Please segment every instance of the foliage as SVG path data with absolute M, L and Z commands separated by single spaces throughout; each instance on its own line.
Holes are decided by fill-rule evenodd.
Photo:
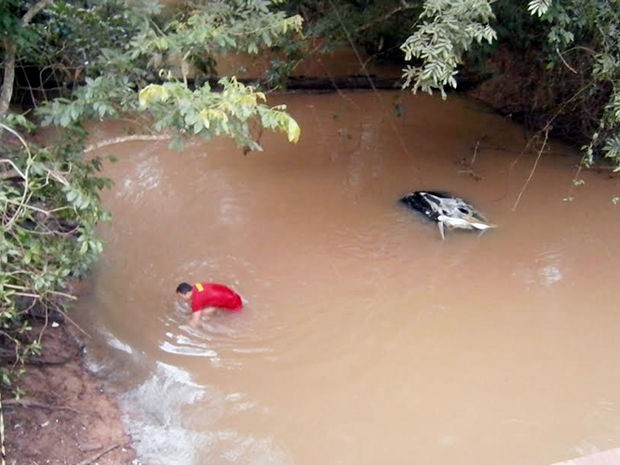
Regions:
M 547 40 L 561 55 L 579 52 L 587 52 L 589 79 L 587 83 L 589 93 L 598 93 L 602 91 L 608 95 L 599 117 L 598 126 L 593 132 L 589 143 L 584 146 L 585 156 L 584 161 L 588 164 L 592 163 L 596 152 L 600 152 L 620 168 L 620 11 L 616 0 L 593 0 L 586 2 L 575 0 L 556 0 L 541 15 L 542 19 L 551 25 Z
M 438 90 L 445 96 L 445 86 L 456 87 L 457 67 L 462 63 L 464 54 L 473 43 L 493 42 L 499 36 L 499 42 L 511 44 L 512 50 L 519 49 L 537 57 L 535 61 L 528 62 L 532 76 L 538 76 L 537 70 L 543 65 L 544 78 L 531 84 L 546 87 L 549 95 L 555 96 L 539 110 L 548 115 L 547 128 L 559 123 L 558 118 L 570 112 L 586 116 L 586 125 L 574 120 L 567 123 L 570 127 L 590 140 L 584 146 L 584 163 L 591 163 L 597 154 L 605 156 L 620 168 L 620 39 L 620 11 L 616 0 L 530 0 L 526 5 L 517 0 L 505 0 L 492 7 L 494 0 L 425 0 L 421 24 L 402 46 L 407 60 L 418 59 L 421 64 L 404 69 L 405 87 L 411 87 L 413 92 Z M 490 27 L 495 11 L 503 11 L 502 21 Z M 522 12 L 539 21 L 527 20 L 517 12 Z M 595 127 L 587 123 L 590 119 L 596 123 Z M 578 65 L 571 66 L 566 59 Z M 512 24 L 505 24 L 508 17 Z
M 241 146 L 258 151 L 261 146 L 252 137 L 250 129 L 252 124 L 258 123 L 268 128 L 286 132 L 290 141 L 298 141 L 299 128 L 282 106 L 271 108 L 264 104 L 265 95 L 232 79 L 221 79 L 219 91 L 214 91 L 207 80 L 196 78 L 193 87 L 188 84 L 188 75 L 197 76 L 198 70 L 191 64 L 201 60 L 213 61 L 214 57 L 234 50 L 255 53 L 263 48 L 272 46 L 289 33 L 298 30 L 301 25 L 299 17 L 287 17 L 282 13 L 270 13 L 268 9 L 270 2 L 256 0 L 250 2 L 238 0 L 226 2 L 212 2 L 207 9 L 181 9 L 165 21 L 154 17 L 154 23 L 143 23 L 129 42 L 126 53 L 104 49 L 99 58 L 92 61 L 94 70 L 107 68 L 107 72 L 94 78 L 86 77 L 84 86 L 73 91 L 71 100 L 57 99 L 42 108 L 43 123 L 67 127 L 86 118 L 113 118 L 128 112 L 136 112 L 148 123 L 149 131 L 162 132 L 173 130 L 176 135 L 174 142 L 177 148 L 183 136 L 201 136 L 208 139 L 215 135 L 232 136 Z M 143 69 L 151 70 L 151 76 L 158 75 L 164 84 L 152 83 Z
M 482 43 L 483 41 L 492 42 L 497 36 L 489 24 L 493 16 L 489 0 L 463 0 L 459 1 L 443 0 L 426 0 L 421 17 L 422 23 L 417 29 L 402 45 L 406 61 L 421 60 L 422 64 L 418 66 L 407 66 L 404 70 L 404 87 L 412 87 L 413 93 L 420 89 L 431 94 L 433 89 L 439 89 L 445 98 L 445 86 L 456 88 L 456 68 L 462 61 L 463 54 L 470 48 L 473 42 Z
M 585 2 L 576 0 L 531 0 L 528 7 L 547 27 L 545 50 L 546 55 L 545 63 L 551 77 L 569 73 L 577 84 L 572 95 L 567 96 L 567 100 L 579 102 L 579 106 L 572 104 L 569 108 L 586 120 L 592 120 L 587 129 L 589 140 L 583 147 L 585 164 L 592 164 L 596 155 L 602 155 L 620 168 L 620 39 L 620 11 L 616 0 L 590 0 Z M 557 82 L 555 88 L 562 84 Z
M 422 1 L 390 0 L 289 0 L 286 4 L 287 12 L 300 14 L 304 19 L 306 36 L 312 39 L 320 39 L 322 50 L 329 51 L 342 46 L 361 45 L 369 55 L 391 58 L 401 60 L 402 56 L 399 50 L 400 45 L 406 36 L 406 33 L 421 13 Z
M 23 50 L 23 61 L 49 73 L 55 82 L 70 85 L 83 79 L 85 75 L 103 72 L 106 68 L 101 61 L 107 57 L 101 51 L 109 51 L 128 46 L 125 42 L 128 36 L 132 36 L 138 33 L 140 27 L 146 20 L 139 14 L 142 10 L 128 10 L 122 0 L 109 0 L 101 2 L 55 2 L 36 16 L 30 29 L 36 34 L 36 40 L 28 48 Z
M 177 149 L 189 137 L 209 138 L 221 135 L 231 137 L 246 150 L 261 149 L 252 129 L 259 126 L 285 133 L 291 142 L 297 142 L 301 130 L 284 106 L 267 106 L 265 94 L 232 78 L 211 82 L 213 66 L 218 56 L 231 52 L 257 53 L 263 49 L 283 44 L 300 31 L 302 18 L 274 10 L 278 0 L 241 0 L 197 2 L 180 2 L 180 6 L 164 8 L 149 0 L 128 2 L 120 0 L 9 0 L 0 5 L 0 53 L 4 54 L 2 103 L 22 101 L 25 94 L 35 108 L 28 119 L 16 112 L 0 110 L 0 205 L 2 228 L 0 243 L 0 355 L 21 363 L 38 345 L 28 336 L 29 320 L 34 314 L 48 316 L 50 312 L 63 311 L 71 300 L 70 281 L 84 276 L 103 248 L 94 231 L 98 223 L 109 218 L 100 203 L 99 192 L 111 183 L 99 175 L 101 159 L 87 156 L 85 121 L 132 117 L 141 132 L 126 135 L 128 139 L 156 137 L 169 138 Z M 18 96 L 11 93 L 13 70 L 17 68 Z M 53 127 L 45 136 L 36 137 L 42 125 Z M 7 383 L 12 379 L 3 367 L 0 377 Z M 44 138 L 45 146 L 34 140 Z
M 30 318 L 36 316 L 47 319 L 55 312 L 62 311 L 72 297 L 67 293 L 70 281 L 82 277 L 101 251 L 102 244 L 95 234 L 95 225 L 109 216 L 101 207 L 98 192 L 110 182 L 96 175 L 101 166 L 98 157 L 86 161 L 75 149 L 76 145 L 81 145 L 85 134 L 74 133 L 52 146 L 29 145 L 19 133 L 2 123 L 2 157 L 0 161 L 0 218 L 3 233 L 0 237 L 0 295 L 2 311 L 0 315 L 0 344 L 2 357 L 13 358 L 16 363 L 22 362 L 39 348 L 38 340 L 28 336 Z M 8 371 L 3 369 L 2 379 L 6 384 L 11 381 Z
M 212 93 L 208 85 L 193 91 L 176 82 L 160 85 L 152 84 L 142 89 L 139 95 L 140 108 L 149 112 L 156 119 L 152 127 L 156 130 L 167 128 L 176 128 L 180 134 L 198 134 L 208 139 L 213 135 L 226 135 L 232 137 L 241 145 L 253 150 L 260 150 L 258 143 L 253 139 L 248 122 L 256 118 L 263 127 L 282 130 L 287 133 L 290 142 L 298 142 L 300 130 L 296 122 L 284 112 L 284 106 L 270 108 L 259 103 L 266 100 L 265 95 L 239 83 L 233 78 L 220 80 L 223 90 L 219 93 Z
M 540 17 L 544 15 L 548 11 L 550 6 L 551 6 L 552 0 L 530 0 L 528 4 L 527 8 L 530 14 L 539 16 Z

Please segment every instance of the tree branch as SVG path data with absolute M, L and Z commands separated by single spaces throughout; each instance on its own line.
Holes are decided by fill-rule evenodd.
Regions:
M 40 0 L 32 6 L 24 15 L 22 18 L 22 25 L 27 26 L 34 16 L 49 4 L 55 0 Z
M 2 86 L 2 90 L 0 94 L 0 119 L 4 118 L 9 108 L 9 107 L 13 92 L 13 88 L 15 76 L 16 43 L 6 38 L 4 41 L 4 74 Z
M 516 200 L 512 208 L 512 211 L 516 211 L 518 205 L 519 205 L 521 198 L 530 182 L 532 178 L 537 167 L 548 140 L 549 132 L 551 128 L 547 126 L 544 131 L 544 139 L 539 151 L 532 168 L 527 179 L 518 195 Z
M 117 443 L 119 444 L 115 444 L 108 447 L 102 451 L 78 463 L 77 465 L 89 465 L 94 462 L 96 461 L 104 455 L 120 447 L 126 445 L 122 443 Z
M 151 141 L 168 140 L 173 137 L 170 135 L 165 135 L 161 134 L 157 135 L 151 135 L 143 134 L 139 135 L 121 136 L 109 139 L 104 140 L 88 146 L 84 149 L 84 153 L 90 152 L 106 146 L 127 142 L 134 141 Z
M 77 410 L 70 407 L 59 405 L 52 405 L 35 401 L 28 399 L 8 399 L 3 401 L 3 405 L 17 406 L 25 408 L 39 408 L 49 410 L 62 410 L 71 412 L 76 414 L 80 414 L 81 412 Z
M 359 32 L 368 29 L 378 23 L 386 20 L 397 13 L 411 9 L 416 7 L 413 5 L 409 5 L 403 2 L 401 6 L 395 8 L 381 16 L 376 18 L 369 22 L 361 26 L 356 30 Z

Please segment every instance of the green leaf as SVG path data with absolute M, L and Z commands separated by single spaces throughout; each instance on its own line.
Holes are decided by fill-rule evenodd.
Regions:
M 163 102 L 167 100 L 170 96 L 168 91 L 163 85 L 151 84 L 142 89 L 139 93 L 139 101 L 140 107 L 145 107 L 154 102 Z
M 289 116 L 288 118 L 288 122 L 286 130 L 288 137 L 288 141 L 292 143 L 297 143 L 299 139 L 301 134 L 301 130 L 297 122 L 293 118 Z
M 527 7 L 530 14 L 539 16 L 539 17 L 545 14 L 551 5 L 552 0 L 530 0 Z

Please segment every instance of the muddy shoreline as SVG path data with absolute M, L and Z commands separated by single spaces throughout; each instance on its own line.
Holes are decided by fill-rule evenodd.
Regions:
M 76 331 L 67 324 L 45 328 L 41 339 L 43 350 L 40 356 L 33 357 L 27 366 L 25 375 L 19 379 L 18 385 L 25 393 L 22 398 L 16 399 L 11 391 L 2 390 L 2 411 L 4 418 L 4 443 L 6 451 L 6 463 L 11 465 L 36 464 L 62 465 L 71 464 L 87 465 L 96 463 L 100 465 L 136 465 L 140 464 L 123 424 L 121 412 L 116 393 L 108 391 L 103 379 L 90 372 L 85 365 L 84 346 Z M 33 334 L 38 334 L 42 329 L 41 325 L 33 327 Z

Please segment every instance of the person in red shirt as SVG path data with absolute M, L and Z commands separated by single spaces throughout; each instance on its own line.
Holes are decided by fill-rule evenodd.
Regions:
M 240 310 L 243 306 L 241 297 L 236 292 L 224 285 L 215 283 L 200 282 L 193 285 L 183 282 L 177 286 L 176 293 L 183 300 L 190 303 L 192 312 L 190 323 L 191 326 L 197 326 L 200 320 L 202 314 L 209 316 L 219 309 L 231 312 Z

